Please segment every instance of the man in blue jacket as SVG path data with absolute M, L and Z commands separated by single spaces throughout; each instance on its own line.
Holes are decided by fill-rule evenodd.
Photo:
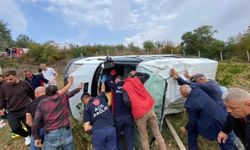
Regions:
M 31 70 L 25 69 L 26 70 L 22 70 L 24 71 L 22 72 L 25 77 L 25 81 L 29 83 L 32 87 L 34 90 L 38 87 L 41 86 L 43 86 L 43 82 L 44 83 L 48 84 L 49 82 L 48 80 L 44 78 L 42 74 L 38 74 L 34 75 Z
M 189 120 L 185 128 L 188 132 L 188 143 L 189 149 L 194 150 L 198 150 L 197 139 L 197 138 L 199 134 L 208 139 L 208 140 L 215 141 L 217 138 L 217 136 L 221 129 L 223 124 L 227 117 L 227 113 L 226 110 L 221 107 L 213 100 L 209 97 L 207 93 L 202 90 L 198 87 L 191 88 L 189 85 L 183 85 L 180 87 L 180 91 L 183 96 L 187 98 L 185 102 L 184 106 L 187 110 L 189 118 Z M 230 150 L 234 149 L 233 146 L 231 139 L 227 139 L 226 143 L 221 143 L 219 144 L 222 150 Z
M 124 131 L 125 136 L 126 140 L 126 144 L 127 150 L 133 150 L 134 146 L 134 138 L 133 119 L 131 114 L 131 110 L 125 106 L 123 99 L 123 92 L 122 87 L 124 83 L 121 78 L 121 76 L 118 76 L 115 70 L 112 70 L 105 83 L 108 85 L 112 92 L 113 97 L 112 98 L 112 108 L 113 116 L 116 128 L 117 142 L 117 148 L 118 150 L 122 150 L 121 135 L 121 131 Z
M 179 85 L 182 85 L 187 84 L 191 86 L 191 88 L 195 87 L 199 87 L 205 92 L 215 101 L 221 106 L 225 109 L 227 109 L 226 108 L 223 102 L 222 97 L 223 92 L 222 91 L 219 84 L 214 80 L 207 79 L 202 73 L 197 73 L 190 77 L 187 71 L 185 71 L 184 75 L 188 80 L 189 78 L 191 82 L 187 81 L 180 77 L 174 68 L 173 67 L 170 71 L 170 75 L 177 81 Z

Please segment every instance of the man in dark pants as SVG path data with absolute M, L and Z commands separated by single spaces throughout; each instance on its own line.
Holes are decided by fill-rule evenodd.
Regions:
M 42 74 L 38 74 L 34 75 L 31 70 L 25 69 L 26 70 L 22 70 L 24 71 L 22 72 L 25 77 L 25 81 L 26 81 L 32 86 L 34 90 L 38 87 L 41 86 L 43 86 L 43 82 L 44 83 L 48 84 L 49 82 L 48 80 L 44 78 Z
M 105 95 L 105 86 L 106 85 L 102 84 L 102 89 L 100 95 L 96 97 L 91 97 L 90 94 L 86 93 L 82 94 L 82 99 L 85 106 L 84 111 L 84 130 L 87 131 L 92 131 L 92 141 L 94 150 L 105 150 L 103 149 L 110 150 L 117 150 L 116 139 L 116 130 L 114 126 L 114 123 L 111 110 L 108 107 L 107 101 L 108 101 L 107 97 Z
M 45 88 L 44 86 L 40 86 L 35 89 L 35 93 L 36 99 L 35 99 L 27 106 L 26 113 L 26 124 L 30 126 L 31 128 L 32 126 L 32 122 L 35 116 L 35 114 L 37 106 L 40 102 L 48 97 L 45 93 Z M 34 136 L 31 136 L 31 139 L 30 150 L 40 150 L 43 149 L 35 146 L 35 141 Z M 44 140 L 44 136 L 45 134 L 43 129 L 41 129 L 40 135 L 42 139 L 42 141 Z
M 32 127 L 32 134 L 35 138 L 35 146 L 40 147 L 42 146 L 42 140 L 41 142 L 40 131 L 43 127 L 46 133 L 44 140 L 44 145 L 45 149 L 49 150 L 58 149 L 69 150 L 73 150 L 74 148 L 73 136 L 70 130 L 69 110 L 69 98 L 72 97 L 80 91 L 83 87 L 83 83 L 80 83 L 77 88 L 69 92 L 67 92 L 73 83 L 73 77 L 69 75 L 67 85 L 63 89 L 59 90 L 55 85 L 49 85 L 46 89 L 46 95 L 49 97 L 40 102 L 37 107 Z
M 188 143 L 189 149 L 194 150 L 198 150 L 197 139 L 199 134 L 208 139 L 209 140 L 213 141 L 217 139 L 217 134 L 221 131 L 222 125 L 226 119 L 227 117 L 227 112 L 222 108 L 213 100 L 202 90 L 198 87 L 192 88 L 188 85 L 183 85 L 180 87 L 180 91 L 183 96 L 187 98 L 185 102 L 184 106 L 187 110 L 189 118 L 189 120 L 185 128 L 188 132 Z M 222 150 L 230 150 L 234 149 L 233 146 L 231 139 L 227 139 L 226 143 L 221 143 L 219 144 Z
M 133 150 L 134 146 L 134 137 L 133 120 L 130 109 L 126 107 L 123 101 L 123 96 L 122 87 L 124 83 L 121 78 L 121 76 L 117 76 L 115 70 L 112 70 L 105 83 L 109 86 L 112 92 L 113 97 L 112 98 L 112 111 L 115 123 L 116 128 L 117 142 L 117 148 L 118 150 L 122 150 L 121 135 L 121 131 L 124 131 L 125 136 L 126 140 L 126 144 L 127 150 Z
M 244 125 L 245 125 L 245 131 L 242 133 L 241 134 L 245 135 L 245 140 L 246 138 L 245 144 L 244 144 L 247 150 L 250 150 L 250 94 L 247 92 L 241 89 L 237 88 L 230 88 L 223 96 L 227 110 L 233 117 L 238 118 L 242 118 L 246 117 Z M 227 141 L 227 136 L 222 136 L 220 140 Z
M 3 115 L 3 111 L 5 108 L 8 112 L 7 116 L 9 125 L 13 133 L 18 134 L 21 136 L 26 137 L 25 140 L 25 145 L 29 145 L 30 143 L 30 127 L 26 124 L 26 120 L 25 116 L 26 110 L 27 105 L 32 101 L 30 100 L 35 98 L 35 97 L 33 89 L 28 83 L 20 80 L 16 77 L 16 71 L 10 71 L 12 70 L 8 71 L 4 74 L 6 82 L 1 85 L 0 90 L 0 115 Z M 29 131 L 25 131 L 22 127 L 22 123 L 25 125 L 28 130 Z

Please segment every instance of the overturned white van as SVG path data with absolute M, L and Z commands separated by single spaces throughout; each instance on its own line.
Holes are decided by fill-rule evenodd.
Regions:
M 179 92 L 179 87 L 176 82 L 170 77 L 169 72 L 170 68 L 175 68 L 179 74 L 179 76 L 183 74 L 185 70 L 188 70 L 190 74 L 197 73 L 202 73 L 210 79 L 214 79 L 216 74 L 218 63 L 215 61 L 203 58 L 182 58 L 177 56 L 169 55 L 140 55 L 136 56 L 129 55 L 127 56 L 112 56 L 108 57 L 104 56 L 93 57 L 79 58 L 73 60 L 68 63 L 65 70 L 64 76 L 65 80 L 70 73 L 74 78 L 74 82 L 71 89 L 73 89 L 81 82 L 87 83 L 84 88 L 84 92 L 89 92 L 92 96 L 96 96 L 100 90 L 100 80 L 102 74 L 107 74 L 110 70 L 115 68 L 119 75 L 125 76 L 127 74 L 132 70 L 136 70 L 140 72 L 145 72 L 149 74 L 150 78 L 146 81 L 145 86 L 154 98 L 156 102 L 154 107 L 158 117 L 160 123 L 162 123 L 164 116 L 167 114 L 177 113 L 183 111 L 183 106 L 184 100 L 181 96 Z M 82 111 L 81 102 L 80 98 L 82 93 L 80 93 L 70 99 L 70 110 L 72 115 L 75 119 L 82 120 Z M 109 89 L 106 90 L 109 92 Z

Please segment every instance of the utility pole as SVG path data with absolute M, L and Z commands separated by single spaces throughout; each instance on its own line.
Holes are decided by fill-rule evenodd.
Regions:
M 249 55 L 249 51 L 247 50 L 246 49 L 247 54 L 248 62 L 250 61 Z
M 220 54 L 221 61 L 223 61 L 223 53 L 221 51 Z

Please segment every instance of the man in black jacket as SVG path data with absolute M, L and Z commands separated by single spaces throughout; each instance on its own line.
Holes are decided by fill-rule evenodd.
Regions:
M 238 118 L 242 118 L 246 117 L 245 124 L 245 130 L 243 134 L 245 135 L 245 139 L 246 139 L 244 146 L 245 145 L 247 150 L 250 150 L 250 94 L 247 92 L 241 89 L 237 88 L 230 88 L 223 96 L 225 103 L 227 107 L 227 110 L 233 117 Z M 219 139 L 225 141 L 227 140 L 227 136 L 223 136 L 219 137 L 222 139 Z M 243 123 L 244 125 L 244 122 Z
M 26 137 L 25 140 L 25 145 L 29 145 L 30 143 L 30 128 L 26 123 L 25 112 L 26 114 L 26 108 L 29 104 L 32 101 L 30 100 L 35 98 L 34 91 L 30 85 L 26 82 L 19 80 L 16 75 L 16 71 L 9 70 L 4 74 L 6 82 L 3 83 L 0 87 L 0 116 L 4 114 L 4 110 L 7 110 L 8 112 L 7 116 L 9 125 L 13 133 L 18 134 L 24 137 Z M 22 123 L 25 125 L 28 130 L 29 131 L 25 131 L 22 127 Z

